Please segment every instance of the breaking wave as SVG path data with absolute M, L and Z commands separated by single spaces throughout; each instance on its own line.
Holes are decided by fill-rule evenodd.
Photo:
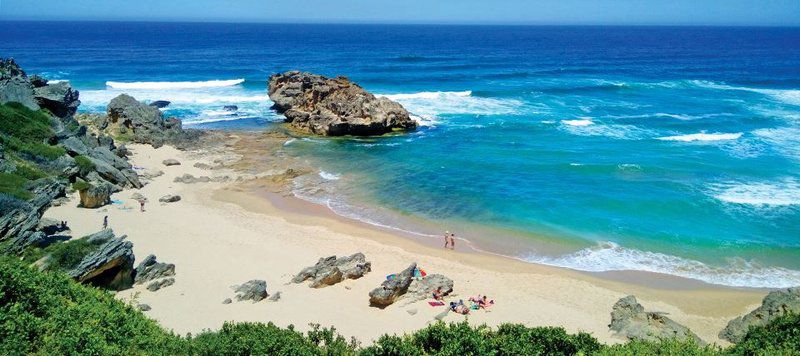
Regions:
M 169 89 L 185 89 L 202 88 L 223 87 L 234 86 L 243 83 L 245 79 L 234 79 L 232 80 L 221 80 L 199 81 L 162 82 L 121 82 L 107 81 L 105 86 L 115 89 L 148 89 L 152 90 Z
M 741 137 L 744 133 L 706 133 L 702 132 L 700 133 L 692 134 L 661 137 L 656 138 L 659 140 L 668 141 L 679 141 L 683 142 L 702 141 L 714 141 L 731 140 L 735 140 Z

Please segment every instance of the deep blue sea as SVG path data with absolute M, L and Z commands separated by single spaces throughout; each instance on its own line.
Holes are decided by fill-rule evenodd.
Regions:
M 434 237 L 445 228 L 470 241 L 477 248 L 529 261 L 589 271 L 638 270 L 666 273 L 729 286 L 772 287 L 800 285 L 800 28 L 562 27 L 107 23 L 0 23 L 0 56 L 13 56 L 28 72 L 70 82 L 81 91 L 82 111 L 103 111 L 108 101 L 123 91 L 141 100 L 172 100 L 165 112 L 195 127 L 256 130 L 276 125 L 282 119 L 269 110 L 265 79 L 272 73 L 296 69 L 332 76 L 345 75 L 371 91 L 401 102 L 422 123 L 418 131 L 406 135 L 365 139 L 296 138 L 285 145 L 286 153 L 309 160 L 320 171 L 297 182 L 297 196 L 327 205 L 341 215 Z M 235 114 L 222 110 L 223 105 L 238 105 Z

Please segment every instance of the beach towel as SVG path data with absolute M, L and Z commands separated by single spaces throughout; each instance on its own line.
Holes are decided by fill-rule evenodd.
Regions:
M 387 280 L 391 280 L 395 278 L 396 276 L 396 274 L 389 274 L 391 275 L 387 275 L 386 278 Z
M 123 201 L 119 200 L 112 200 L 111 203 L 115 205 L 119 205 L 123 204 Z
M 444 302 L 438 301 L 429 301 L 428 303 L 429 305 L 434 307 L 437 306 L 444 306 L 445 304 Z

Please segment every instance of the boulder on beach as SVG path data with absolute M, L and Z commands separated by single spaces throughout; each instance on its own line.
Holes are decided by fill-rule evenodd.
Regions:
M 134 270 L 134 284 L 140 284 L 161 278 L 175 276 L 175 264 L 158 262 L 155 255 L 150 254 Z
M 412 263 L 408 268 L 388 279 L 382 283 L 380 287 L 374 289 L 369 293 L 370 301 L 370 305 L 383 308 L 392 304 L 396 301 L 396 299 L 406 293 L 413 279 L 414 273 L 416 269 L 416 263 Z
M 163 279 L 154 281 L 149 284 L 146 288 L 148 290 L 152 292 L 154 292 L 166 287 L 173 285 L 175 283 L 175 279 L 173 278 L 165 278 Z
M 107 116 L 99 118 L 98 126 L 103 129 L 111 128 L 113 133 L 131 133 L 133 142 L 150 144 L 157 148 L 168 142 L 175 144 L 180 144 L 191 138 L 188 131 L 183 131 L 181 121 L 175 118 L 165 119 L 158 107 L 140 102 L 126 94 L 121 94 L 110 101 L 107 107 Z
M 661 339 L 674 338 L 683 340 L 688 339 L 692 339 L 701 345 L 705 344 L 699 337 L 686 327 L 671 320 L 662 313 L 656 312 L 646 312 L 641 304 L 638 303 L 635 297 L 631 295 L 620 299 L 613 307 L 611 315 L 611 322 L 609 325 L 610 330 L 631 340 L 638 340 L 657 341 Z
M 178 160 L 174 159 L 166 159 L 161 162 L 166 166 L 170 166 L 181 165 L 181 164 Z
M 262 280 L 251 280 L 245 283 L 234 287 L 235 294 L 238 301 L 248 300 L 252 300 L 254 302 L 258 302 L 268 297 L 266 281 Z
M 719 337 L 733 343 L 737 343 L 741 341 L 751 326 L 763 326 L 768 324 L 775 319 L 783 315 L 791 313 L 800 313 L 800 287 L 789 288 L 773 291 L 763 298 L 762 305 L 752 311 L 746 315 L 739 317 L 730 321 L 724 329 L 719 333 Z
M 112 193 L 112 189 L 108 183 L 96 183 L 94 184 L 90 184 L 84 189 L 79 190 L 80 206 L 84 208 L 95 209 L 110 203 L 110 196 Z
M 322 258 L 314 265 L 306 268 L 299 272 L 292 280 L 293 283 L 301 283 L 311 278 L 310 288 L 318 288 L 333 285 L 338 283 L 346 279 L 357 279 L 363 276 L 371 270 L 371 263 L 366 261 L 364 254 L 359 252 L 349 256 L 340 257 L 332 256 Z
M 400 104 L 383 97 L 377 97 L 343 77 L 330 78 L 305 72 L 290 71 L 284 73 L 271 75 L 269 79 L 268 90 L 269 97 L 274 103 L 273 108 L 285 116 L 285 120 L 293 128 L 307 133 L 326 136 L 355 135 L 359 136 L 380 135 L 395 131 L 415 130 L 417 124 Z
M 104 230 L 84 238 L 88 241 L 100 245 L 97 249 L 82 258 L 81 262 L 67 273 L 79 282 L 116 290 L 123 290 L 131 287 L 133 283 L 133 269 L 134 261 L 133 246 L 131 242 L 125 240 L 125 236 L 115 237 L 112 230 Z
M 166 195 L 159 198 L 159 202 L 166 203 L 170 203 L 177 202 L 181 200 L 181 198 L 179 195 L 175 195 L 169 194 L 171 195 Z
M 417 301 L 426 299 L 431 297 L 435 291 L 440 290 L 443 296 L 449 295 L 453 291 L 454 283 L 450 278 L 440 274 L 430 274 L 418 279 L 413 279 L 408 289 L 407 294 L 412 300 L 410 301 Z

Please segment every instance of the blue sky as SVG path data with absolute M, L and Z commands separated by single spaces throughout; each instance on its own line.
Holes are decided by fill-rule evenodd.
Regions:
M 0 0 L 0 19 L 85 20 L 271 22 L 434 23 L 513 24 L 599 24 L 636 25 L 761 25 L 800 26 L 800 0 L 526 0 L 282 0 Z

